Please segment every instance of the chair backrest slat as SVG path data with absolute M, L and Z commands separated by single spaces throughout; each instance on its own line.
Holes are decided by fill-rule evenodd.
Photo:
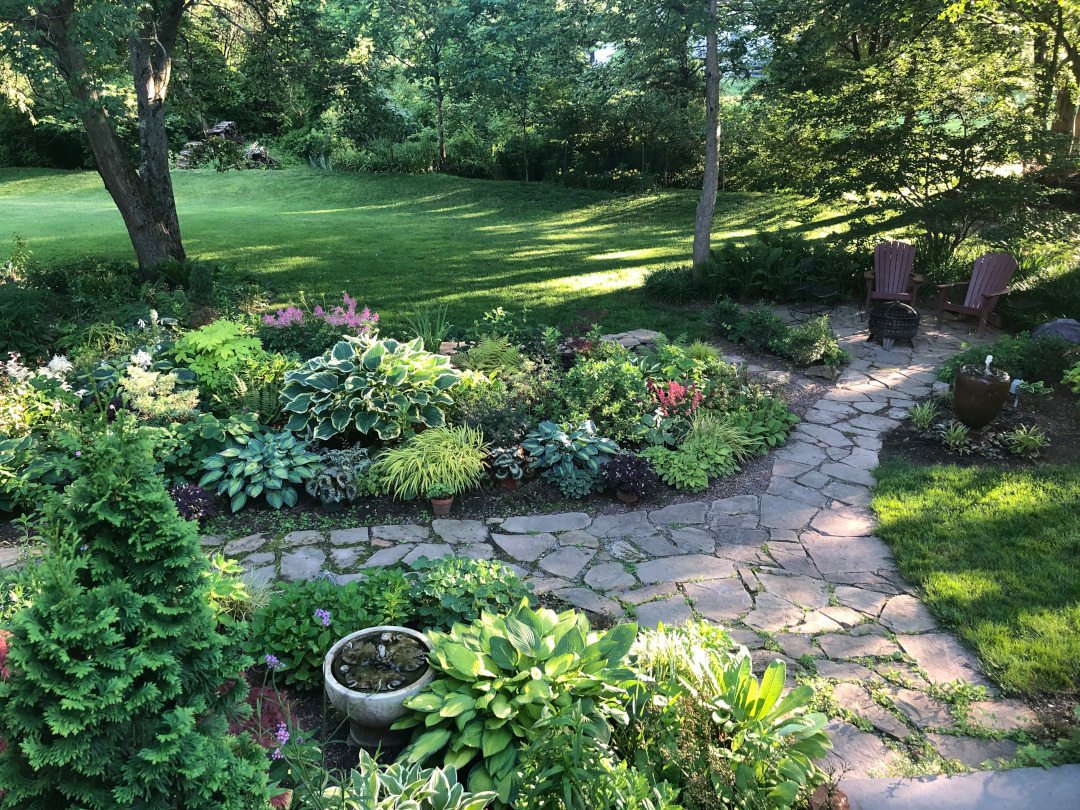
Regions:
M 983 295 L 1005 289 L 1009 283 L 1018 265 L 1016 259 L 1005 253 L 988 253 L 976 259 L 964 304 L 965 307 L 978 308 L 981 304 Z
M 907 292 L 915 256 L 915 247 L 907 243 L 894 241 L 881 243 L 874 248 L 875 291 L 880 293 L 895 294 Z

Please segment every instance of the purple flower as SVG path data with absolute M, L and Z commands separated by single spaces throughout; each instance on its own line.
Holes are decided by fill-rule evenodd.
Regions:
M 289 740 L 290 736 L 286 724 L 282 721 L 278 726 L 275 736 L 281 746 L 283 745 Z
M 75 456 L 77 457 L 81 457 L 81 452 L 80 450 L 76 450 L 75 452 Z
M 88 549 L 88 545 L 84 544 L 80 546 L 80 551 L 87 551 Z
M 315 618 L 320 620 L 321 624 L 325 627 L 330 625 L 331 621 L 331 614 L 327 611 L 323 609 L 316 609 L 314 615 Z
M 283 666 L 277 657 L 271 654 L 266 654 L 265 659 L 267 665 L 270 670 L 276 671 L 282 668 Z

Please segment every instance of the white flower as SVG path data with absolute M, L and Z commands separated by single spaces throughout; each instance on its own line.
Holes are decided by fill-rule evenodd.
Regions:
M 45 373 L 49 376 L 61 377 L 73 368 L 72 363 L 63 355 L 57 355 L 53 357 L 45 368 Z
M 151 356 L 145 351 L 140 349 L 139 351 L 131 356 L 131 359 L 134 364 L 141 366 L 144 370 L 149 368 L 153 362 Z
M 144 319 L 139 319 L 136 324 L 139 329 L 145 329 L 147 325 Z

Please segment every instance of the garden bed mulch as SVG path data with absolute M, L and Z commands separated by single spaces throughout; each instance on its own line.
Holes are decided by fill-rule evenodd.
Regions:
M 1038 457 L 1032 458 L 1005 452 L 995 459 L 974 453 L 959 455 L 933 439 L 926 438 L 906 420 L 898 427 L 883 436 L 883 445 L 880 455 L 882 462 L 895 459 L 920 466 L 948 464 L 964 467 L 987 466 L 1002 468 L 1018 468 L 1029 467 L 1036 463 L 1060 465 L 1080 462 L 1080 412 L 1078 397 L 1060 388 L 1048 397 L 1021 396 L 1018 407 L 1013 407 L 1014 399 L 1011 395 L 1001 415 L 982 432 L 1010 430 L 1020 425 L 1037 427 L 1046 434 L 1050 444 L 1040 452 Z M 973 441 L 978 442 L 981 433 L 973 430 L 970 435 Z M 952 414 L 943 409 L 939 418 L 951 418 Z

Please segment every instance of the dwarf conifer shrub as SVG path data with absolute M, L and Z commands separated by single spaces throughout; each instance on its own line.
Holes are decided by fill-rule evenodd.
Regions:
M 28 810 L 137 808 L 208 810 L 248 810 L 269 804 L 265 754 L 247 738 L 228 736 L 228 721 L 243 716 L 246 687 L 239 674 L 247 663 L 228 635 L 219 632 L 207 601 L 207 563 L 200 554 L 196 526 L 181 519 L 160 478 L 154 475 L 150 446 L 143 434 L 121 417 L 86 450 L 85 472 L 48 511 L 48 551 L 40 567 L 40 593 L 8 622 L 11 678 L 0 682 L 0 735 L 9 745 L 0 756 L 0 783 L 7 791 L 2 806 Z

